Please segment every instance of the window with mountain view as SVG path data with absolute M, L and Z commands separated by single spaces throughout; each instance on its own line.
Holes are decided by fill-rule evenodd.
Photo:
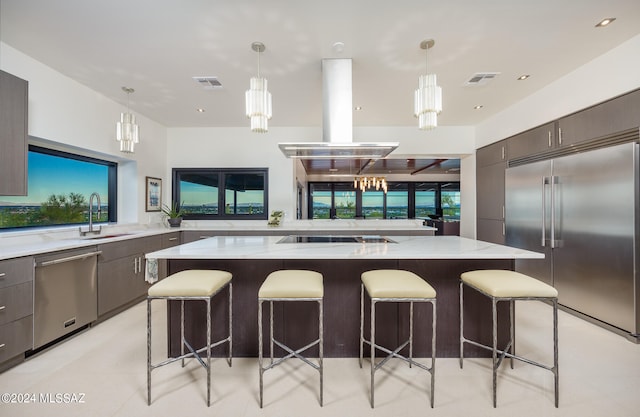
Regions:
M 116 222 L 115 197 L 117 193 L 117 165 L 112 162 L 30 145 L 28 156 L 28 196 L 0 196 L 0 229 L 9 229 L 54 226 L 89 223 L 89 196 L 96 191 L 100 196 L 100 217 L 94 217 L 94 222 Z

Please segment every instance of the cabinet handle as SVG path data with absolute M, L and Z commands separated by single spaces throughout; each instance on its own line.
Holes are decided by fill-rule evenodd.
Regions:
M 207 239 L 212 237 L 214 236 L 205 236 L 203 235 L 198 238 L 200 239 Z
M 134 258 L 134 274 L 137 274 L 137 262 L 138 258 Z
M 5 346 L 5 345 L 3 342 L 1 345 L 0 343 L 0 348 L 4 348 Z
M 504 221 L 502 224 L 502 235 L 505 236 L 506 234 L 506 227 Z
M 552 135 L 551 131 L 548 131 L 548 147 L 551 148 L 552 146 Z
M 0 278 L 4 278 L 6 275 L 6 273 L 0 273 Z
M 2 305 L 4 306 L 0 306 L 0 311 L 7 309 L 6 308 L 6 306 Z
M 176 237 L 171 238 L 167 239 L 170 241 L 175 241 L 179 239 Z
M 505 148 L 503 145 L 501 148 L 502 158 L 503 161 L 505 158 Z
M 502 218 L 505 219 L 505 207 L 503 204 L 502 209 Z
M 143 273 L 143 265 L 142 267 L 143 263 L 142 264 L 143 260 L 143 259 L 142 256 L 137 259 L 139 259 L 138 264 L 138 271 L 139 273 Z
M 559 136 L 558 139 L 559 145 L 562 145 L 562 129 L 560 128 L 558 128 L 558 132 Z

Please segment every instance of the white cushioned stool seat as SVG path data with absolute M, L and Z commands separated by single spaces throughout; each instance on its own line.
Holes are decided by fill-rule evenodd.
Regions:
M 557 290 L 553 287 L 541 281 L 523 274 L 514 271 L 502 270 L 479 270 L 462 273 L 461 279 L 465 284 L 470 285 L 482 291 L 491 296 L 499 298 L 539 297 L 548 298 L 557 298 L 558 294 Z
M 187 270 L 175 273 L 151 286 L 148 290 L 148 296 L 153 297 L 208 297 L 215 293 L 232 279 L 232 274 L 226 271 L 212 270 Z
M 279 270 L 269 274 L 259 289 L 258 298 L 322 298 L 324 294 L 323 285 L 323 276 L 319 272 L 304 270 Z
M 371 298 L 436 298 L 436 292 L 434 288 L 417 275 L 409 271 L 388 269 L 374 270 L 365 272 L 361 274 L 361 279 L 368 293 Z

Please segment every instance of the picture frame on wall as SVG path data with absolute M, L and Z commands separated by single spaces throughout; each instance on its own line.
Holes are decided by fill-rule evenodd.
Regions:
M 161 210 L 162 194 L 162 179 L 153 177 L 146 176 L 145 197 L 145 212 L 157 212 Z

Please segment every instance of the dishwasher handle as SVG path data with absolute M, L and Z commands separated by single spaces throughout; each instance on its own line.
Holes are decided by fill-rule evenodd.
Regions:
M 36 267 L 41 267 L 53 265 L 72 261 L 80 259 L 84 259 L 93 256 L 101 255 L 102 251 L 94 251 L 90 252 L 72 256 L 42 262 L 36 264 Z

